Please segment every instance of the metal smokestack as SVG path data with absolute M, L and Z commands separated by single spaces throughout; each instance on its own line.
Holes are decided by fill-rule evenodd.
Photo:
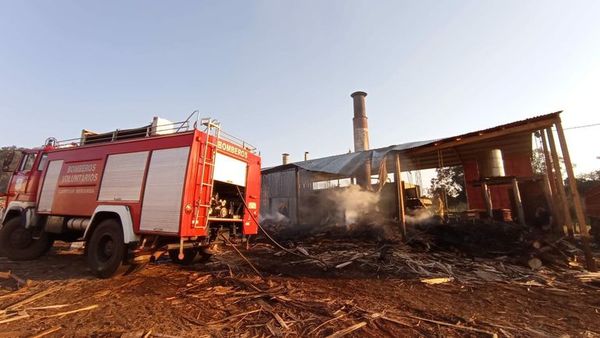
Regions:
M 288 164 L 289 160 L 289 154 L 287 153 L 283 153 L 282 156 L 282 164 L 284 165 Z
M 305 151 L 304 154 L 304 161 L 307 161 L 309 157 L 309 152 Z
M 353 99 L 354 113 L 353 121 L 354 133 L 354 147 L 355 152 L 368 150 L 370 148 L 369 143 L 368 126 L 366 112 L 365 98 L 368 94 L 359 90 L 350 95 Z M 367 190 L 371 190 L 371 162 L 370 159 L 365 161 L 364 165 L 356 172 L 356 176 L 357 184 Z
M 355 152 L 369 149 L 369 143 L 368 126 L 366 113 L 366 109 L 365 98 L 367 95 L 367 93 L 360 91 L 355 92 L 350 95 L 353 99 L 354 111 L 353 123 L 354 129 L 354 148 Z

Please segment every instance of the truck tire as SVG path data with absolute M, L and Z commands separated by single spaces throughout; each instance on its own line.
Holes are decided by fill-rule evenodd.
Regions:
M 2 249 L 2 254 L 6 255 L 9 259 L 17 261 L 36 259 L 49 251 L 53 244 L 53 240 L 49 234 L 38 228 L 31 228 L 27 229 L 22 224 L 21 217 L 14 217 L 5 222 L 0 231 L 0 246 Z
M 198 262 L 200 262 L 205 263 L 209 261 L 213 255 L 213 252 L 209 249 L 207 247 L 203 247 L 198 250 L 198 255 L 199 257 Z
M 86 245 L 86 257 L 88 265 L 94 275 L 100 278 L 108 278 L 116 274 L 120 270 L 126 256 L 126 245 L 124 244 L 123 233 L 121 225 L 116 219 L 106 219 L 99 224 L 93 232 L 89 240 Z
M 184 249 L 184 257 L 183 259 L 179 259 L 178 254 L 179 256 L 179 250 L 169 250 L 168 254 L 172 262 L 173 262 L 180 265 L 188 265 L 192 264 L 197 254 L 197 250 L 195 249 Z

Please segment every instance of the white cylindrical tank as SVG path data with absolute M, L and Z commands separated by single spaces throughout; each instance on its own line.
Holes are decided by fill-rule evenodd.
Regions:
M 482 153 L 481 153 L 478 159 L 478 163 L 480 178 L 491 177 L 500 177 L 505 176 L 504 166 L 502 152 L 500 149 L 491 149 Z

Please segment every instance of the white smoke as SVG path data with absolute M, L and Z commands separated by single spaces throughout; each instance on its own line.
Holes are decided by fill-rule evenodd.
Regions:
M 375 192 L 363 190 L 357 185 L 352 185 L 344 189 L 337 190 L 332 193 L 331 199 L 332 201 L 339 211 L 344 213 L 346 226 L 353 224 L 362 219 L 368 217 L 366 216 L 378 210 L 378 206 L 380 195 Z
M 428 209 L 422 208 L 424 209 L 417 209 L 410 212 L 405 215 L 406 221 L 407 224 L 412 225 L 417 225 L 431 223 L 434 216 L 434 213 Z
M 288 217 L 277 211 L 275 211 L 268 214 L 263 214 L 261 213 L 259 217 L 259 221 L 260 223 L 264 222 L 283 223 L 288 223 L 289 221 Z

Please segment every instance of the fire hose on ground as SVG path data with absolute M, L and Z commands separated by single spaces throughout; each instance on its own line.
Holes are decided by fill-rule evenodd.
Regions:
M 300 257 L 311 259 L 317 261 L 323 265 L 324 269 L 328 270 L 328 266 L 326 262 L 319 258 L 305 253 L 300 254 L 285 247 L 275 240 L 264 228 L 257 219 L 256 217 L 249 208 L 239 187 L 240 186 L 236 186 L 239 195 L 244 207 L 251 217 L 256 223 L 260 229 L 269 240 L 276 246 L 282 250 L 293 255 Z

